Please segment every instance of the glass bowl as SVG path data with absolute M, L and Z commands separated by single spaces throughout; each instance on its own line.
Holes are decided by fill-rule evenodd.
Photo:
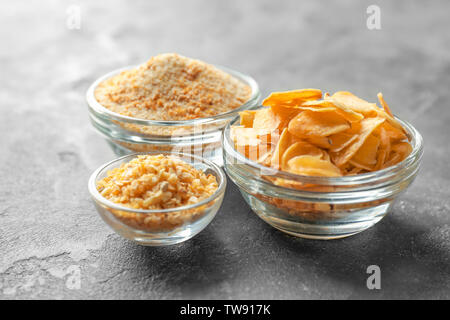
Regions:
M 99 104 L 95 97 L 94 92 L 99 83 L 125 70 L 133 68 L 132 66 L 110 72 L 96 80 L 89 88 L 86 95 L 90 119 L 95 129 L 106 138 L 113 150 L 118 156 L 138 152 L 158 151 L 163 152 L 170 151 L 197 155 L 211 160 L 222 166 L 222 154 L 221 137 L 224 127 L 241 111 L 256 106 L 260 98 L 259 84 L 251 77 L 225 67 L 215 66 L 250 86 L 252 93 L 248 101 L 236 109 L 208 118 L 202 118 L 180 121 L 162 121 L 138 119 L 113 112 Z
M 281 171 L 263 166 L 247 158 L 236 150 L 230 136 L 230 125 L 239 124 L 239 119 L 236 119 L 225 128 L 223 137 L 224 155 L 224 167 L 229 177 L 239 188 L 245 200 L 256 214 L 267 223 L 284 232 L 298 237 L 314 239 L 333 239 L 347 237 L 360 232 L 374 225 L 388 213 L 397 197 L 407 189 L 417 175 L 423 151 L 423 141 L 419 132 L 407 122 L 397 119 L 404 126 L 411 141 L 413 150 L 407 158 L 394 166 L 378 171 L 351 176 L 339 177 L 323 177 L 303 176 Z M 283 186 L 275 184 L 276 181 L 283 181 Z
M 121 157 L 101 166 L 91 176 L 88 183 L 88 188 L 96 208 L 103 220 L 116 232 L 125 238 L 136 242 L 142 245 L 157 246 L 176 244 L 190 239 L 204 229 L 214 218 L 222 203 L 226 186 L 226 176 L 220 167 L 208 160 L 189 154 L 179 154 L 155 152 L 149 153 L 137 153 Z M 141 210 L 125 207 L 112 202 L 100 195 L 96 187 L 97 182 L 105 177 L 109 171 L 142 154 L 162 154 L 175 156 L 190 164 L 194 167 L 216 177 L 218 184 L 218 188 L 213 195 L 197 203 L 191 205 L 161 210 Z

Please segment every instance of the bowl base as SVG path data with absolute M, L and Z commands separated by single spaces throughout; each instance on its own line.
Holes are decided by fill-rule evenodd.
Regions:
M 132 227 L 122 222 L 102 206 L 96 202 L 94 203 L 102 219 L 117 233 L 124 238 L 132 241 L 139 245 L 148 246 L 163 246 L 174 245 L 188 240 L 192 238 L 202 231 L 214 218 L 223 201 L 223 195 L 209 208 L 211 212 L 205 214 L 196 221 L 188 223 L 175 229 L 166 231 L 155 232 L 140 230 Z
M 297 237 L 316 240 L 330 240 L 344 238 L 357 234 L 371 227 L 381 220 L 385 216 L 386 212 L 367 221 L 363 221 L 351 223 L 328 225 L 319 226 L 314 224 L 293 222 L 289 222 L 289 228 L 285 228 L 282 224 L 276 223 L 258 214 L 259 217 L 275 228 L 287 234 Z
M 306 239 L 323 240 L 330 240 L 348 237 L 359 233 L 371 227 L 381 220 L 385 216 L 386 212 L 382 212 L 379 216 L 372 216 L 369 220 L 354 222 L 337 223 L 324 225 L 317 225 L 313 223 L 288 222 L 288 227 L 283 226 L 284 223 L 280 223 L 280 221 L 273 222 L 273 217 L 269 218 L 260 214 L 258 216 L 275 228 L 290 235 Z
M 136 236 L 129 239 L 140 245 L 147 246 L 153 246 L 151 247 L 174 245 L 180 243 L 181 243 L 190 239 L 194 236 L 196 235 L 196 233 L 192 233 L 185 236 L 170 237 L 158 238 L 152 238 Z
M 276 207 L 268 204 L 251 195 L 243 193 L 244 197 L 257 215 L 268 224 L 285 233 L 296 237 L 319 240 L 328 240 L 344 238 L 357 234 L 371 227 L 380 221 L 388 212 L 392 205 L 392 201 L 383 203 L 377 206 L 348 210 L 343 210 L 338 212 L 330 213 L 326 216 L 320 216 L 320 213 L 301 212 L 295 215 L 290 215 Z
M 314 240 L 331 240 L 340 239 L 352 236 L 357 234 L 371 227 L 373 224 L 366 228 L 355 232 L 338 235 L 314 235 L 295 232 L 284 230 L 273 225 L 272 226 L 278 230 L 283 232 L 289 235 L 294 236 L 300 238 Z

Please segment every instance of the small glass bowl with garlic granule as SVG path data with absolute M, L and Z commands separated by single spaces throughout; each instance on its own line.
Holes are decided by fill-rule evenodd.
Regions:
M 89 181 L 89 190 L 97 210 L 104 221 L 122 236 L 143 245 L 157 246 L 174 244 L 188 240 L 206 227 L 213 219 L 222 203 L 226 184 L 226 179 L 222 169 L 210 161 L 194 155 L 163 153 L 145 153 L 128 155 L 105 164 L 93 173 Z
M 240 118 L 233 121 L 225 128 L 223 141 L 225 170 L 230 178 L 239 188 L 246 202 L 261 219 L 277 229 L 294 236 L 313 239 L 335 239 L 350 236 L 363 231 L 378 223 L 391 209 L 401 193 L 411 185 L 418 173 L 423 153 L 423 140 L 420 134 L 412 125 L 395 117 L 381 94 L 377 94 L 381 107 L 360 98 L 349 92 L 341 91 L 331 95 L 318 89 L 307 88 L 283 92 L 274 92 L 262 102 L 263 107 L 242 112 Z
M 87 91 L 87 101 L 91 121 L 95 129 L 105 137 L 117 155 L 123 155 L 133 152 L 168 151 L 197 154 L 221 164 L 222 160 L 221 133 L 226 124 L 241 111 L 257 105 L 261 94 L 254 78 L 224 67 L 218 67 L 199 60 L 189 58 L 173 53 L 156 55 L 139 66 L 124 68 L 110 72 L 96 80 Z

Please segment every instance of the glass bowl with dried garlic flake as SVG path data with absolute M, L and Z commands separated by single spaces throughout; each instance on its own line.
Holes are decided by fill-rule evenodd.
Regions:
M 194 155 L 156 152 L 152 153 L 138 153 L 124 156 L 108 163 L 97 169 L 91 176 L 88 183 L 88 188 L 96 208 L 103 220 L 116 232 L 125 238 L 146 246 L 161 246 L 175 244 L 188 240 L 204 229 L 214 218 L 222 203 L 226 186 L 226 177 L 222 169 L 211 161 Z
M 223 137 L 224 155 L 224 167 L 229 177 L 239 188 L 246 202 L 261 219 L 285 233 L 299 237 L 314 239 L 335 239 L 354 235 L 374 225 L 388 213 L 398 196 L 412 183 L 418 172 L 423 152 L 423 141 L 421 135 L 412 125 L 393 116 L 380 93 L 379 98 L 383 108 L 368 103 L 346 92 L 339 92 L 332 96 L 322 93 L 316 88 L 273 94 L 263 102 L 263 106 L 245 111 L 225 128 Z
M 86 95 L 90 119 L 93 126 L 107 141 L 118 156 L 138 152 L 176 152 L 196 154 L 220 164 L 222 160 L 221 136 L 225 126 L 241 111 L 257 105 L 260 97 L 259 87 L 252 77 L 224 67 L 217 67 L 198 60 L 188 58 L 175 54 L 162 54 L 153 57 L 143 64 L 113 71 L 97 79 L 89 88 Z

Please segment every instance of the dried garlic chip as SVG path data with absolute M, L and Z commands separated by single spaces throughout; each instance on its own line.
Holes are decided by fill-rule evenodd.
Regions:
M 335 104 L 352 110 L 365 116 L 373 117 L 378 115 L 378 108 L 375 103 L 370 103 L 362 99 L 361 99 L 349 92 L 340 91 L 333 94 L 330 98 Z
M 325 149 L 329 149 L 331 146 L 331 140 L 327 137 L 311 135 L 307 136 L 300 138 L 318 147 Z
M 380 145 L 378 154 L 377 158 L 377 162 L 375 168 L 375 170 L 380 170 L 382 166 L 386 160 L 387 157 L 390 152 L 391 142 L 386 130 L 385 130 L 383 126 L 380 126 L 380 127 L 376 129 L 380 129 Z M 382 124 L 386 124 L 386 122 Z
M 374 134 L 379 135 L 380 135 L 382 128 L 387 136 L 392 142 L 396 142 L 403 141 L 408 139 L 407 135 L 401 130 L 398 129 L 392 126 L 389 122 L 385 121 L 384 123 L 377 128 L 374 132 Z
M 281 159 L 281 167 L 283 171 L 289 168 L 287 164 L 290 159 L 297 156 L 306 155 L 317 157 L 321 159 L 325 157 L 325 153 L 322 149 L 318 148 L 311 144 L 307 142 L 303 141 L 297 141 L 287 148 L 283 155 Z
M 271 151 L 266 152 L 258 157 L 256 161 L 257 162 L 265 166 L 270 166 L 272 154 L 272 150 L 269 150 Z
M 346 175 L 354 175 L 358 174 L 365 169 L 358 167 L 354 166 L 349 170 L 347 171 Z
M 236 145 L 236 150 L 241 153 L 247 158 L 254 161 L 258 161 L 264 156 L 272 150 L 272 145 L 270 144 L 248 144 L 246 145 Z
M 266 130 L 256 129 L 252 128 L 238 127 L 236 126 L 231 128 L 230 135 L 231 139 L 235 142 L 235 148 L 249 159 L 256 160 L 266 153 L 272 150 L 272 146 L 271 140 L 272 136 L 271 133 Z
M 253 127 L 253 123 L 256 111 L 252 110 L 244 110 L 246 111 L 239 112 L 240 118 L 240 124 L 247 128 L 249 128 Z
M 291 142 L 291 136 L 287 128 L 284 128 L 281 134 L 277 144 L 271 160 L 271 165 L 276 168 L 279 168 L 281 163 L 281 158 L 289 146 Z
M 360 164 L 369 170 L 373 170 L 373 167 L 377 164 L 377 159 L 378 149 L 380 145 L 380 139 L 373 135 L 369 135 L 362 145 L 354 155 L 351 160 L 356 163 Z
M 284 128 L 289 122 L 295 116 L 302 111 L 302 110 L 297 107 L 292 107 L 281 105 L 277 105 L 270 107 L 274 114 L 279 118 L 281 123 L 280 128 Z
M 327 110 L 331 109 L 336 111 L 339 114 L 344 117 L 347 121 L 354 122 L 362 120 L 365 117 L 361 114 L 356 112 L 351 109 L 339 104 L 335 104 L 332 100 L 326 99 L 323 100 L 309 101 L 308 101 L 302 104 L 302 107 L 320 107 L 323 111 L 323 109 Z M 317 108 L 316 109 L 318 112 Z
M 230 136 L 233 141 L 238 144 L 246 144 L 254 140 L 260 142 L 265 142 L 270 143 L 271 141 L 272 135 L 270 131 L 263 129 L 248 128 L 240 126 L 231 127 Z
M 305 111 L 306 110 L 314 112 L 338 112 L 334 106 L 324 107 L 319 107 L 321 108 L 310 106 L 304 106 L 304 105 L 295 108 L 301 111 Z
M 314 100 L 321 99 L 322 95 L 321 90 L 317 89 L 299 89 L 301 90 L 296 90 L 284 92 L 277 92 L 271 93 L 269 97 L 264 100 L 262 104 L 264 106 L 280 105 L 293 106 L 297 106 L 306 101 L 310 100 Z
M 402 161 L 412 152 L 412 148 L 410 144 L 407 142 L 400 142 L 396 144 L 391 146 L 391 150 L 389 156 L 387 160 L 383 166 L 383 168 L 388 168 L 386 167 L 392 166 Z
M 350 160 L 363 144 L 367 138 L 381 123 L 386 120 L 382 118 L 367 118 L 361 121 L 361 129 L 357 138 L 354 142 L 339 152 L 330 154 L 334 163 L 339 167 L 345 164 L 349 160 Z
M 327 138 L 330 140 L 330 151 L 337 152 L 341 151 L 343 149 L 350 144 L 359 137 L 356 133 L 344 132 L 346 131 L 331 135 Z
M 378 93 L 377 96 L 382 107 L 385 112 L 392 117 L 394 117 L 389 107 L 385 101 L 383 97 L 382 93 Z
M 289 122 L 288 129 L 291 134 L 301 137 L 310 135 L 319 136 L 326 136 L 340 132 L 350 128 L 350 124 L 346 121 L 344 117 L 333 111 L 327 111 L 319 113 L 307 110 L 299 114 Z
M 321 159 L 315 156 L 307 155 L 297 156 L 289 160 L 287 164 L 287 171 L 297 174 L 303 175 L 314 176 L 322 176 L 337 177 L 342 175 L 339 169 L 334 165 L 330 161 Z
M 282 122 L 281 118 L 277 115 L 269 108 L 265 108 L 257 111 L 255 114 L 253 122 L 253 128 L 258 129 L 263 129 L 271 131 L 275 131 L 279 129 Z

